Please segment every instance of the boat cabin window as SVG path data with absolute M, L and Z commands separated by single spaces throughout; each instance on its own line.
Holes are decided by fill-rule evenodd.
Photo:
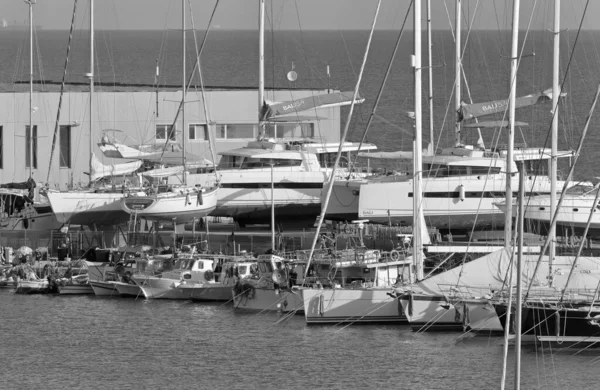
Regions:
M 536 175 L 540 176 L 542 175 L 546 176 L 549 174 L 548 165 L 548 160 L 541 160 L 525 160 L 525 169 L 528 175 Z
M 429 172 L 429 177 L 451 177 L 458 176 L 477 175 L 500 174 L 500 167 L 493 167 L 471 166 L 462 166 L 438 164 L 424 164 L 425 170 Z
M 176 269 L 185 270 L 190 270 L 193 266 L 195 262 L 195 260 L 191 259 L 178 259 L 176 263 L 174 268 Z
M 223 155 L 220 160 L 218 168 L 221 169 L 247 169 L 266 168 L 270 168 L 272 162 L 275 167 L 289 167 L 300 166 L 303 160 L 289 159 L 257 158 L 249 157 L 243 157 Z
M 248 270 L 248 266 L 246 265 L 241 265 L 238 267 L 238 271 L 240 275 L 246 275 Z
M 271 263 L 267 262 L 258 262 L 258 268 L 260 273 L 269 273 L 273 272 L 273 267 Z

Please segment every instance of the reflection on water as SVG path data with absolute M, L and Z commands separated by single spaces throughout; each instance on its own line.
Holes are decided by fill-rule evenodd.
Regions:
M 498 388 L 502 364 L 502 343 L 500 338 L 464 337 L 454 333 L 416 334 L 404 326 L 306 326 L 303 315 L 287 319 L 273 313 L 241 313 L 222 303 L 200 304 L 183 301 L 136 300 L 116 298 L 108 299 L 86 296 L 24 296 L 1 290 L 0 305 L 2 320 L 0 359 L 4 373 L 1 387 L 20 388 L 43 386 L 47 388 L 171 388 L 177 386 L 189 386 L 195 388 L 442 388 Z M 600 375 L 593 362 L 597 355 L 575 354 L 576 350 L 550 355 L 554 351 L 525 348 L 524 352 L 522 374 L 524 388 L 545 386 L 582 388 L 596 385 Z M 509 376 L 513 371 L 512 361 L 509 365 Z

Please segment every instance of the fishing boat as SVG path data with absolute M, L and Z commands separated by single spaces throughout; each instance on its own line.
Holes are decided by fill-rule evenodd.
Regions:
M 304 308 L 302 294 L 302 290 L 298 288 L 292 273 L 297 274 L 297 272 L 292 272 L 295 268 L 296 263 L 273 254 L 264 254 L 258 256 L 256 261 L 257 271 L 252 277 L 246 277 L 237 281 L 231 290 L 234 308 L 240 310 L 274 311 L 297 314 L 303 314 Z
M 388 256 L 383 258 L 379 250 L 371 250 L 364 248 L 358 248 L 334 252 L 329 256 L 316 256 L 311 263 L 313 267 L 314 276 L 306 278 L 303 284 L 309 286 L 302 289 L 305 316 L 307 324 L 338 323 L 372 323 L 376 322 L 397 323 L 406 323 L 406 318 L 392 292 L 392 286 L 407 279 L 413 260 L 407 253 L 398 254 L 395 260 Z
M 182 283 L 177 286 L 183 296 L 187 297 L 193 301 L 201 302 L 210 301 L 232 301 L 232 296 L 231 291 L 237 280 L 252 277 L 253 271 L 256 267 L 256 262 L 252 259 L 244 256 L 237 258 L 224 258 L 220 255 L 216 259 L 216 263 L 214 271 L 214 279 L 205 273 L 203 279 L 197 274 L 196 280 L 194 280 L 194 274 L 191 274 L 190 279 L 184 279 Z
M 189 299 L 189 295 L 178 287 L 183 284 L 188 285 L 199 284 L 203 284 L 207 282 L 214 282 L 215 278 L 214 268 L 216 264 L 217 259 L 213 257 L 206 257 L 195 255 L 179 258 L 165 258 L 163 267 L 161 273 L 156 275 L 145 274 L 134 274 L 131 279 L 140 289 L 143 296 L 147 299 L 167 299 L 184 300 Z
M 10 183 L 0 184 L 0 231 L 17 231 L 24 230 L 47 231 L 59 229 L 62 225 L 55 217 L 49 204 L 36 202 L 31 198 L 31 194 L 36 185 L 32 178 L 26 182 L 22 183 Z

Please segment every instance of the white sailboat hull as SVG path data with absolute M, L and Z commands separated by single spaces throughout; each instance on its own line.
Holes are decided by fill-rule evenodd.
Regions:
M 319 323 L 366 323 L 381 322 L 398 323 L 407 322 L 398 300 L 389 295 L 391 288 L 387 288 L 329 289 L 318 289 L 308 288 L 302 289 L 306 322 L 310 324 Z
M 145 218 L 149 220 L 168 221 L 174 221 L 177 223 L 185 223 L 193 221 L 196 218 L 202 218 L 214 211 L 217 205 L 217 195 L 220 189 L 214 189 L 201 194 L 201 200 L 197 193 L 191 192 L 188 194 L 170 193 L 160 194 L 156 196 L 128 196 L 122 199 L 120 203 L 122 210 L 129 214 L 135 214 L 139 217 Z
M 64 224 L 83 225 L 115 225 L 126 222 L 129 218 L 129 215 L 121 209 L 120 201 L 125 194 L 119 193 L 108 193 L 104 192 L 98 193 L 90 191 L 72 191 L 68 192 L 48 191 L 47 196 L 49 200 L 53 211 L 58 221 Z

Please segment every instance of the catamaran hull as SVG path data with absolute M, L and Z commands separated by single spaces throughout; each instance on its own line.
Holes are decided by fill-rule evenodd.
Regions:
M 276 311 L 281 312 L 293 312 L 296 314 L 303 314 L 304 307 L 302 295 L 302 290 L 293 290 L 295 291 L 273 289 L 255 288 L 251 294 L 242 294 L 236 295 L 234 290 L 233 297 L 234 308 L 244 310 Z M 229 293 L 232 294 L 232 288 Z
M 72 192 L 66 192 L 48 191 L 47 196 L 57 220 L 63 224 L 82 225 L 94 225 L 111 226 L 120 224 L 128 221 L 129 215 L 121 209 L 120 201 L 125 194 L 119 193 Z
M 200 196 L 195 193 L 191 193 L 187 195 L 180 195 L 160 197 L 136 196 L 130 196 L 123 198 L 120 203 L 123 211 L 129 214 L 134 214 L 138 217 L 150 220 L 163 221 L 174 221 L 179 224 L 191 222 L 196 218 L 202 218 L 214 211 L 217 206 L 217 199 L 218 189 L 205 192 Z
M 504 200 L 505 183 L 504 175 L 491 175 L 487 176 L 452 177 L 441 179 L 425 179 L 423 189 L 423 206 L 426 223 L 439 229 L 454 230 L 480 228 L 501 228 L 504 224 L 504 215 L 494 204 Z M 387 223 L 408 225 L 412 224 L 413 212 L 413 188 L 412 180 L 400 179 L 395 182 L 370 182 L 360 187 L 359 206 L 359 218 L 379 223 Z M 530 176 L 525 182 L 526 193 L 546 194 L 550 192 L 550 183 L 547 177 L 537 176 Z M 517 188 L 517 179 L 515 176 L 513 186 Z M 562 188 L 562 182 L 557 185 Z
M 304 302 L 304 311 L 307 324 L 338 323 L 406 323 L 407 320 L 398 301 L 390 295 L 390 288 L 380 289 L 318 289 L 306 288 L 302 290 Z

